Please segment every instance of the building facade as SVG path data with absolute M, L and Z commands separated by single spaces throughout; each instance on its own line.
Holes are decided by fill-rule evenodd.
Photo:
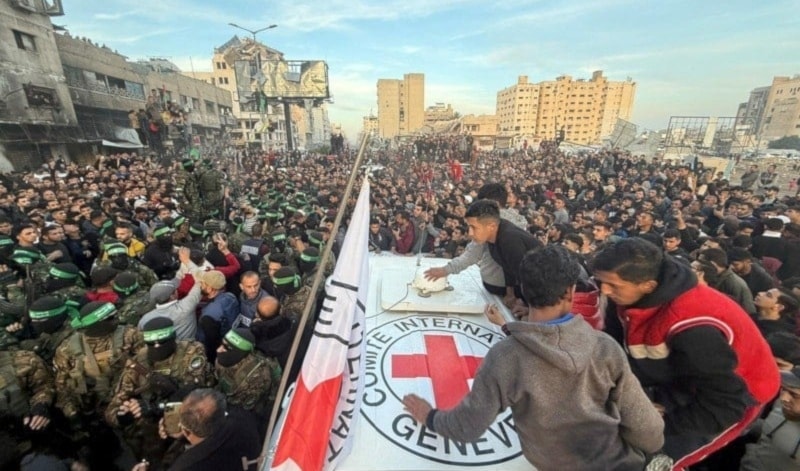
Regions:
M 0 2 L 0 170 L 10 170 L 36 167 L 51 157 L 69 157 L 69 147 L 78 143 L 81 139 L 71 95 L 64 76 L 56 43 L 57 35 L 49 17 L 63 14 L 60 1 L 29 0 L 25 1 L 8 0 Z
M 792 77 L 780 76 L 774 78 L 772 84 L 769 88 L 769 92 L 763 114 L 763 118 L 760 128 L 760 140 L 769 141 L 788 136 L 800 136 L 800 74 Z
M 424 121 L 427 123 L 429 122 L 442 121 L 447 121 L 455 119 L 457 115 L 450 104 L 436 103 L 435 105 L 428 107 L 425 111 Z
M 403 80 L 393 79 L 379 79 L 377 83 L 378 117 L 378 127 L 380 138 L 392 138 L 396 136 L 410 135 L 421 128 L 425 121 L 424 98 L 424 73 L 410 73 L 404 75 Z
M 495 146 L 495 141 L 498 134 L 498 119 L 496 115 L 466 115 L 461 118 L 461 134 L 473 135 L 473 145 L 482 150 L 492 150 Z
M 141 144 L 134 129 L 134 123 L 129 116 L 130 111 L 145 110 L 148 96 L 157 96 L 159 101 L 176 103 L 186 118 L 186 124 L 192 137 L 199 138 L 200 142 L 221 138 L 224 130 L 224 115 L 231 113 L 232 101 L 230 93 L 203 81 L 184 76 L 174 64 L 162 59 L 155 59 L 133 62 L 117 52 L 92 42 L 88 39 L 73 37 L 67 33 L 55 36 L 67 84 L 71 93 L 77 117 L 86 142 L 94 145 L 92 151 L 96 152 L 98 145 L 115 148 L 134 148 Z M 173 143 L 169 140 L 165 140 L 167 147 Z
M 568 75 L 561 76 L 552 81 L 529 83 L 527 76 L 520 76 L 516 84 L 497 93 L 496 113 L 500 135 L 506 138 L 536 141 L 556 139 L 562 129 L 565 141 L 581 144 L 592 144 L 601 142 L 602 138 L 611 134 L 617 119 L 629 119 L 632 114 L 636 85 L 630 78 L 621 82 L 611 82 L 599 71 L 595 71 L 590 80 L 574 80 Z

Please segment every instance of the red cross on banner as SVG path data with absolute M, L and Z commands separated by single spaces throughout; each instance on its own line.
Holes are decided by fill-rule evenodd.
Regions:
M 469 391 L 469 385 L 468 380 L 474 378 L 475 373 L 483 357 L 469 356 L 460 356 L 457 350 L 454 337 L 449 335 L 424 335 L 424 339 L 426 354 L 392 355 L 392 378 L 430 378 L 432 383 L 436 408 L 445 410 L 453 408 Z

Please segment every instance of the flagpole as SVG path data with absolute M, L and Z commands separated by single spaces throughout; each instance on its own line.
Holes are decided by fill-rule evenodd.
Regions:
M 259 459 L 264 460 L 267 456 L 269 446 L 276 422 L 283 396 L 286 390 L 289 374 L 292 368 L 302 336 L 312 308 L 316 303 L 317 294 L 324 277 L 324 267 L 330 257 L 335 238 L 340 226 L 358 174 L 369 137 L 369 133 L 365 133 L 363 138 L 355 161 L 336 215 L 330 237 L 323 250 L 314 278 L 310 295 L 306 300 L 303 312 L 298 325 L 282 376 L 270 417 L 264 443 Z M 365 174 L 364 178 L 369 178 Z

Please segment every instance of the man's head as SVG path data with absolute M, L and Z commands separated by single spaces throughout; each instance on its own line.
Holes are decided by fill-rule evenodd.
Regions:
M 224 274 L 217 270 L 210 270 L 198 274 L 198 279 L 200 283 L 201 290 L 207 297 L 212 298 L 216 296 L 226 285 L 226 280 Z
M 477 199 L 486 199 L 491 200 L 497 203 L 499 207 L 505 207 L 508 202 L 508 192 L 503 184 L 497 183 L 487 183 L 480 188 L 477 195 Z
M 606 221 L 595 221 L 592 226 L 592 235 L 595 242 L 601 243 L 606 241 L 608 237 L 612 234 L 612 227 L 610 223 Z
M 779 398 L 781 402 L 782 410 L 784 416 L 787 420 L 795 422 L 800 420 L 800 366 L 795 366 L 789 371 L 783 371 L 781 374 L 781 385 Z
M 120 224 L 115 229 L 115 238 L 124 244 L 128 244 L 133 236 L 133 231 L 131 226 L 127 224 Z
M 180 409 L 180 423 L 182 431 L 190 444 L 196 445 L 221 429 L 227 416 L 227 402 L 224 394 L 212 388 L 193 389 L 184 399 Z
M 667 229 L 664 233 L 662 238 L 663 242 L 663 247 L 666 252 L 672 252 L 678 249 L 680 245 L 681 241 L 681 236 L 679 231 L 675 229 Z
M 240 288 L 245 299 L 252 300 L 258 296 L 261 288 L 261 282 L 259 274 L 253 271 L 247 271 L 240 276 Z
M 629 238 L 617 242 L 606 247 L 598 253 L 592 263 L 592 270 L 596 279 L 601 283 L 601 291 L 618 305 L 623 306 L 629 306 L 634 305 L 657 288 L 659 275 L 663 261 L 663 253 L 661 248 L 641 238 Z
M 17 226 L 16 237 L 17 241 L 19 245 L 24 246 L 32 246 L 36 241 L 38 237 L 38 232 L 36 228 L 33 224 L 28 223 L 24 223 Z
M 557 245 L 549 245 L 527 253 L 520 264 L 519 272 L 520 282 L 523 297 L 532 308 L 539 308 L 561 306 L 563 313 L 569 312 L 572 305 L 572 295 L 580 273 L 580 265 L 571 253 L 564 248 Z
M 142 333 L 145 345 L 147 346 L 147 356 L 149 361 L 154 363 L 166 360 L 173 355 L 177 348 L 176 333 L 173 321 L 167 317 L 155 317 L 144 324 L 142 328 Z
M 48 243 L 55 243 L 60 242 L 64 240 L 64 232 L 62 227 L 58 225 L 51 224 L 42 228 L 41 231 L 42 237 L 42 241 Z
M 711 248 L 707 249 L 703 249 L 700 253 L 698 260 L 710 263 L 716 268 L 718 273 L 721 273 L 727 269 L 728 265 L 728 257 L 724 250 L 720 248 Z
M 494 242 L 500 223 L 499 206 L 495 201 L 484 199 L 480 199 L 471 204 L 465 215 L 466 221 L 469 228 L 469 234 L 476 243 Z
M 752 271 L 752 254 L 746 249 L 738 247 L 733 247 L 728 252 L 728 261 L 729 261 L 731 270 L 740 276 L 747 275 Z
M 217 365 L 225 368 L 233 366 L 237 364 L 243 359 L 254 351 L 256 340 L 249 328 L 240 328 L 230 329 L 226 334 L 217 350 Z

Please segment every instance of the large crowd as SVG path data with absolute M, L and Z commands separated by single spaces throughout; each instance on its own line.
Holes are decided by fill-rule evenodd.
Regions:
M 297 375 L 298 363 L 286 364 L 296 334 L 307 342 L 310 332 L 296 332 L 309 297 L 316 296 L 318 310 L 323 296 L 311 291 L 316 273 L 332 274 L 356 195 L 340 204 L 355 154 L 257 152 L 216 148 L 194 151 L 184 159 L 165 163 L 151 156 L 128 153 L 101 155 L 90 165 L 80 166 L 57 157 L 34 171 L 0 175 L 0 384 L 3 390 L 0 465 L 1 469 L 226 469 L 224 463 L 258 457 L 281 374 Z M 607 275 L 618 271 L 607 254 L 625 240 L 646 241 L 658 256 L 681 267 L 688 281 L 723 294 L 745 312 L 787 379 L 774 410 L 755 399 L 767 420 L 763 433 L 749 427 L 696 469 L 756 469 L 797 469 L 800 426 L 800 200 L 787 188 L 794 175 L 779 175 L 775 167 L 753 164 L 731 179 L 697 161 L 677 164 L 613 149 L 564 153 L 553 143 L 511 151 L 470 151 L 464 136 L 427 138 L 388 148 L 373 148 L 362 171 L 372 179 L 369 251 L 451 259 L 429 274 L 434 279 L 478 263 L 486 289 L 502 298 L 520 319 L 529 309 L 515 267 L 530 248 L 562 245 L 580 265 L 583 289 L 625 304 Z M 614 314 L 592 312 L 586 316 L 597 329 L 618 327 Z M 480 222 L 496 214 L 504 221 L 488 238 Z M 708 418 L 724 429 L 742 418 Z M 332 232 L 339 208 L 344 208 L 343 226 Z M 320 257 L 330 240 L 333 257 L 321 263 Z M 705 404 L 711 416 L 720 408 Z M 236 415 L 236 427 L 225 415 Z

